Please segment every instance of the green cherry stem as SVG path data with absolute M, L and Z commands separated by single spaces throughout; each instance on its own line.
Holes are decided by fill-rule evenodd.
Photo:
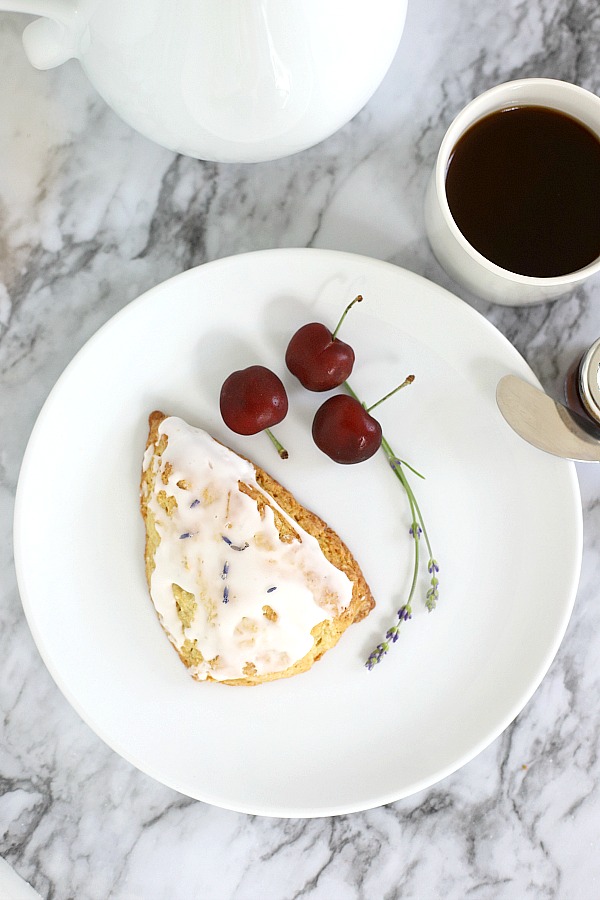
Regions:
M 272 432 L 269 428 L 265 428 L 264 431 L 270 439 L 275 447 L 281 459 L 288 459 L 288 452 Z
M 370 406 L 366 408 L 366 412 L 370 413 L 371 411 L 400 390 L 409 385 L 413 383 L 415 379 L 415 375 L 409 375 L 403 382 L 383 397 Z
M 346 316 L 351 308 L 357 303 L 362 301 L 363 299 L 362 295 L 359 294 L 348 304 L 341 317 L 332 335 L 332 340 L 335 340 L 338 332 Z

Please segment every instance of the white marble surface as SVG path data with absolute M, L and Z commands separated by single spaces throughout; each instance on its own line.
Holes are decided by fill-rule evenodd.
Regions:
M 600 609 L 596 603 L 600 570 L 600 509 L 597 468 L 578 467 L 584 507 L 585 547 L 580 589 L 568 633 L 545 681 L 511 727 L 471 763 L 431 789 L 387 807 L 339 818 L 307 820 L 262 819 L 225 811 L 180 796 L 143 775 L 113 753 L 83 724 L 57 689 L 41 661 L 25 622 L 16 586 L 11 549 L 11 521 L 19 465 L 33 422 L 58 374 L 96 328 L 146 288 L 195 264 L 247 250 L 280 246 L 328 247 L 366 253 L 409 268 L 453 290 L 494 322 L 520 350 L 548 389 L 558 391 L 570 360 L 600 334 L 600 280 L 551 305 L 521 309 L 495 308 L 462 293 L 441 271 L 424 240 L 422 194 L 441 136 L 454 113 L 477 93 L 501 81 L 524 76 L 560 77 L 600 93 L 600 11 L 596 0 L 534 0 L 499 4 L 484 0 L 430 0 L 410 3 L 406 30 L 395 62 L 377 94 L 353 121 L 322 145 L 287 160 L 251 166 L 224 166 L 177 157 L 134 134 L 97 98 L 75 61 L 50 72 L 36 72 L 26 62 L 19 39 L 26 17 L 0 13 L 0 418 L 0 710 L 0 855 L 45 898 L 92 900 L 312 898 L 478 898 L 595 898 L 600 896 L 600 762 L 599 757 Z

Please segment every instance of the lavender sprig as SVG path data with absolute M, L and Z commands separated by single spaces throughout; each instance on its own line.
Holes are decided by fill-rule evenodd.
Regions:
M 412 579 L 406 602 L 399 608 L 394 624 L 388 628 L 384 639 L 370 654 L 365 664 L 369 671 L 380 663 L 389 650 L 391 645 L 398 640 L 400 625 L 412 617 L 412 603 L 418 580 L 420 556 L 420 540 L 422 535 L 426 543 L 428 554 L 427 568 L 430 576 L 430 585 L 425 598 L 425 606 L 430 612 L 436 607 L 439 596 L 439 581 L 437 577 L 439 565 L 433 553 L 424 520 L 416 498 L 404 471 L 406 467 L 417 476 L 423 478 L 419 472 L 403 460 L 397 457 L 387 440 L 383 437 L 381 446 L 392 470 L 404 488 L 408 501 L 412 521 L 408 532 L 413 539 L 414 554 Z M 349 384 L 345 382 L 344 387 L 353 398 L 361 402 Z
M 389 628 L 386 633 L 384 641 L 378 645 L 370 654 L 365 664 L 369 670 L 382 660 L 389 650 L 391 644 L 395 643 L 399 637 L 400 626 L 402 622 L 406 621 L 412 617 L 412 610 L 410 604 L 406 603 L 397 611 L 397 622 Z
M 429 612 L 436 608 L 439 595 L 438 587 L 439 581 L 436 574 L 439 572 L 439 566 L 436 560 L 431 557 L 428 564 L 428 571 L 431 576 L 430 582 L 431 586 L 426 595 L 426 607 Z
M 389 649 L 389 643 L 385 641 L 375 647 L 377 648 L 372 651 L 364 665 L 370 670 L 381 661 Z

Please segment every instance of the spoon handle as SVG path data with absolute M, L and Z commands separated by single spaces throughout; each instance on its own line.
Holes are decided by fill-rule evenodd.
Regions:
M 505 419 L 517 434 L 537 448 L 562 458 L 583 462 L 600 462 L 600 439 L 591 434 L 586 422 L 561 403 L 554 400 L 545 393 L 517 376 L 507 375 L 502 378 L 497 385 L 496 396 L 498 406 Z

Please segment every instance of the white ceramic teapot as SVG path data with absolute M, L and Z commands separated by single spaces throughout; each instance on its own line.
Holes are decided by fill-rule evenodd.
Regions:
M 282 157 L 318 143 L 341 127 L 362 108 L 383 78 L 395 54 L 404 26 L 407 0 L 0 0 L 0 10 L 42 16 L 25 27 L 23 40 L 27 56 L 36 68 L 47 69 L 75 56 L 104 100 L 132 127 L 166 148 L 194 157 L 225 162 L 254 162 Z

